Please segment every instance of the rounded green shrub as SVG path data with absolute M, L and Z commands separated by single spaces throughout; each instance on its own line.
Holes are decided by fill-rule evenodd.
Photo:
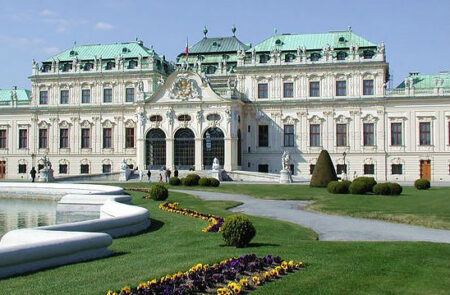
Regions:
M 199 184 L 200 176 L 196 174 L 190 174 L 188 175 L 182 179 L 182 184 L 186 186 L 195 186 Z
M 221 228 L 222 236 L 228 246 L 234 246 L 238 248 L 246 247 L 254 237 L 256 234 L 256 230 L 252 223 L 246 216 L 242 215 L 233 215 L 227 218 Z
M 339 182 L 337 181 L 332 181 L 330 182 L 329 182 L 327 186 L 327 190 L 329 193 L 336 194 L 337 192 L 336 193 L 336 188 Z
M 365 192 L 363 193 L 372 192 L 373 188 L 377 183 L 373 177 L 359 177 L 355 179 L 354 179 L 353 183 L 355 182 L 359 182 L 363 184 L 364 184 L 365 190 Z
M 344 180 L 340 182 L 345 185 L 347 190 L 347 194 L 349 192 L 349 188 L 352 182 L 348 180 Z
M 181 180 L 177 177 L 171 177 L 169 181 L 169 184 L 172 185 L 177 186 L 181 184 Z
M 388 183 L 390 187 L 391 191 L 391 195 L 399 195 L 401 194 L 403 189 L 402 190 L 402 186 L 397 183 Z
M 352 194 L 366 194 L 367 190 L 366 184 L 364 182 L 358 181 L 353 181 L 350 186 L 349 188 L 349 192 Z
M 210 186 L 210 179 L 206 177 L 202 177 L 202 179 L 201 177 L 198 183 L 201 186 Z
M 160 184 L 157 184 L 151 187 L 150 195 L 151 199 L 158 201 L 163 201 L 167 199 L 168 197 L 168 190 L 164 185 Z
M 414 183 L 415 188 L 419 190 L 426 190 L 430 188 L 431 186 L 430 181 L 426 179 L 417 179 Z
M 327 187 L 329 182 L 338 180 L 335 169 L 333 163 L 329 154 L 326 150 L 322 150 L 315 165 L 313 173 L 311 178 L 310 185 L 312 187 Z
M 388 183 L 377 183 L 373 188 L 373 192 L 377 195 L 390 195 L 391 193 L 391 188 Z
M 347 194 L 349 191 L 348 184 L 342 181 L 342 182 L 337 181 L 333 181 L 329 183 L 327 187 L 328 192 L 329 192 L 333 194 Z
M 211 177 L 210 179 L 209 177 L 210 186 L 214 187 L 218 187 L 220 185 L 220 181 L 215 178 Z

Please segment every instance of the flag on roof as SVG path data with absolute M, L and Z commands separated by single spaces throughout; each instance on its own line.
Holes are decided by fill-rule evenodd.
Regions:
M 186 58 L 188 57 L 189 53 L 188 38 L 187 36 L 186 46 L 185 50 L 185 54 Z

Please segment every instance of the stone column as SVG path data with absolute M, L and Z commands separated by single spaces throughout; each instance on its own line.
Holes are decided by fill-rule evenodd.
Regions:
M 166 138 L 166 167 L 170 169 L 172 171 L 174 171 L 174 139 L 172 138 Z
M 145 170 L 147 169 L 145 161 L 145 139 L 143 138 L 138 138 L 136 142 L 137 146 L 136 147 L 137 165 L 137 168 L 138 166 L 140 170 Z
M 237 138 L 225 138 L 224 143 L 224 161 L 223 166 L 226 171 L 231 171 L 236 168 L 237 168 Z
M 203 153 L 202 149 L 203 147 L 202 142 L 202 138 L 195 138 L 195 170 L 203 170 Z

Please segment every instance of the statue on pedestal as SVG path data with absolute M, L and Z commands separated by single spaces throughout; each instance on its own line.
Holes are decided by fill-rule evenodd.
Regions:
M 282 183 L 292 183 L 292 177 L 290 169 L 290 157 L 289 152 L 285 151 L 284 151 L 282 155 L 282 169 L 280 172 L 280 178 L 279 182 Z
M 216 158 L 213 159 L 212 170 L 220 170 L 220 163 L 218 159 L 219 158 L 214 157 Z
M 41 158 L 42 164 L 43 162 L 43 167 L 40 171 L 38 180 L 41 182 L 46 182 L 53 181 L 54 179 L 52 166 L 50 161 L 48 158 L 47 154 L 46 154 Z

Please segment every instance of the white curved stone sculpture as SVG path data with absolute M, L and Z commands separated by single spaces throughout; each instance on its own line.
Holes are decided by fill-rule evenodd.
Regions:
M 75 205 L 79 206 L 94 205 L 100 206 L 100 219 L 91 220 L 32 228 L 14 230 L 5 234 L 0 241 L 0 278 L 6 277 L 17 274 L 70 263 L 94 259 L 106 256 L 113 252 L 106 248 L 112 243 L 112 237 L 118 237 L 137 233 L 146 229 L 150 225 L 149 212 L 144 208 L 126 204 L 131 201 L 131 197 L 123 194 L 123 189 L 118 187 L 99 185 L 69 184 L 8 183 L 0 183 L 0 192 L 6 192 L 11 195 L 18 194 L 45 194 L 53 199 L 69 191 L 76 194 L 66 194 L 60 201 L 58 205 Z

